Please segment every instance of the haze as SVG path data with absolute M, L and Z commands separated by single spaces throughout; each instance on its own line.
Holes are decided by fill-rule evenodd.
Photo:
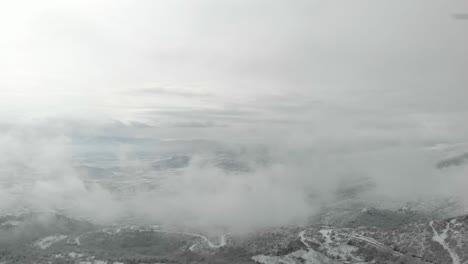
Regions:
M 155 222 L 246 228 L 304 222 L 325 202 L 335 199 L 337 187 L 348 179 L 369 178 L 376 186 L 363 199 L 410 200 L 439 196 L 453 197 L 464 206 L 468 200 L 465 192 L 467 167 L 459 166 L 442 169 L 435 167 L 440 160 L 468 152 L 468 51 L 468 22 L 453 17 L 468 10 L 467 1 L 262 1 L 218 1 L 212 0 L 188 1 L 10 1 L 0 4 L 0 164 L 1 168 L 0 209 L 6 211 L 23 206 L 40 210 L 71 208 L 74 214 L 100 221 L 114 221 L 128 214 Z M 118 165 L 136 168 L 147 165 L 131 154 L 140 151 L 191 154 L 191 162 L 183 173 L 162 182 L 162 191 L 143 190 L 123 200 L 102 186 L 86 184 L 76 167 L 76 157 L 96 151 L 105 151 L 119 156 Z M 232 174 L 203 162 L 216 154 L 219 149 L 230 150 L 252 167 L 248 172 Z M 253 162 L 260 154 L 269 160 L 266 164 Z M 134 144 L 132 139 L 153 143 Z

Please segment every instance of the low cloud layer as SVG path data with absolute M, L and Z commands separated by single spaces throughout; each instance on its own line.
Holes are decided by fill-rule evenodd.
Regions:
M 345 1 L 196 1 L 63 1 L 5 1 L 0 8 L 0 73 L 0 101 L 2 108 L 0 115 L 0 209 L 7 211 L 26 206 L 39 210 L 63 209 L 103 222 L 115 221 L 129 215 L 155 222 L 245 228 L 303 222 L 325 202 L 333 201 L 338 187 L 351 179 L 368 179 L 373 187 L 366 195 L 402 200 L 453 195 L 468 203 L 464 190 L 466 170 L 465 165 L 437 168 L 437 163 L 466 153 L 468 104 L 467 24 L 460 14 L 468 12 L 467 2 L 434 0 L 377 2 L 369 0 Z M 160 182 L 160 191 L 145 191 L 123 198 L 96 183 L 90 183 L 77 169 L 76 155 L 85 155 L 88 148 L 121 157 L 119 165 L 146 166 L 143 161 L 127 159 L 126 152 L 190 153 L 194 157 L 185 172 Z M 270 160 L 269 165 L 253 165 L 251 171 L 235 175 L 205 164 L 204 159 L 215 155 L 220 146 L 230 149 L 250 149 L 262 145 Z M 246 161 L 252 158 L 247 150 L 241 154 Z
M 21 128 L 2 133 L 0 139 L 3 145 L 1 158 L 0 210 L 5 213 L 26 209 L 36 211 L 57 211 L 101 223 L 112 223 L 132 219 L 136 222 L 208 229 L 221 228 L 232 230 L 250 230 L 254 228 L 306 223 L 308 219 L 319 211 L 321 206 L 333 203 L 343 198 L 348 187 L 356 184 L 357 198 L 372 204 L 384 207 L 402 205 L 410 201 L 455 197 L 463 206 L 466 197 L 464 189 L 466 167 L 462 166 L 441 170 L 435 164 L 447 152 L 432 149 L 427 146 L 384 145 L 355 147 L 332 143 L 326 147 L 315 144 L 303 145 L 299 148 L 278 142 L 276 146 L 264 146 L 261 151 L 268 156 L 268 163 L 258 163 L 256 153 L 244 148 L 240 157 L 249 164 L 251 170 L 232 173 L 205 161 L 216 156 L 216 151 L 199 149 L 192 154 L 191 163 L 179 174 L 154 174 L 151 179 L 159 187 L 152 189 L 142 188 L 126 194 L 113 191 L 98 182 L 89 181 L 89 177 L 77 169 L 78 163 L 74 156 L 76 150 L 68 137 L 59 137 Z M 121 143 L 119 149 L 110 152 L 119 153 L 118 166 L 131 169 L 123 179 L 130 185 L 138 179 L 138 171 L 150 165 L 130 154 L 140 147 Z M 238 149 L 234 143 L 230 151 Z M 100 177 L 108 178 L 111 174 Z

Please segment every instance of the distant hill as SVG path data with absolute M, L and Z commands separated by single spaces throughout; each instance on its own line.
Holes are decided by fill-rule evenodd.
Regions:
M 57 214 L 31 214 L 0 216 L 0 263 L 126 263 L 263 263 L 267 264 L 288 263 L 303 263 L 307 264 L 324 263 L 442 263 L 460 264 L 468 262 L 468 215 L 436 221 L 415 220 L 414 222 L 390 228 L 381 228 L 373 226 L 339 227 L 319 225 L 270 228 L 249 233 L 209 234 L 194 230 L 183 230 L 165 229 L 160 226 L 145 226 L 123 225 L 102 226 Z M 368 218 L 375 216 L 379 218 L 380 211 L 370 211 Z

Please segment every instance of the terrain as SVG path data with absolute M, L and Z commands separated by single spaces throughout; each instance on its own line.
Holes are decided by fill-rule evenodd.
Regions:
M 157 226 L 117 224 L 109 226 L 96 225 L 84 220 L 76 219 L 54 213 L 24 213 L 13 215 L 6 215 L 0 218 L 0 263 L 115 263 L 274 263 L 451 263 L 456 264 L 468 262 L 468 215 L 433 221 L 420 220 L 398 226 L 389 225 L 348 227 L 324 225 L 289 226 L 239 233 L 205 232 L 198 230 L 178 230 Z M 361 218 L 380 218 L 382 212 L 377 209 L 366 209 L 359 214 Z M 394 217 L 413 219 L 414 212 L 406 211 L 398 211 Z
M 153 222 L 128 216 L 105 223 L 94 221 L 92 217 L 82 217 L 71 213 L 71 208 L 57 208 L 47 211 L 25 206 L 0 214 L 0 264 L 22 263 L 55 264 L 68 263 L 85 264 L 214 263 L 314 264 L 331 263 L 404 263 L 460 264 L 468 262 L 468 214 L 454 197 L 439 197 L 432 200 L 392 201 L 386 197 L 373 195 L 371 200 L 367 194 L 376 187 L 375 181 L 368 177 L 355 177 L 340 183 L 333 193 L 333 198 L 326 201 L 303 223 L 265 226 L 261 228 L 237 230 L 222 225 L 209 227 L 185 225 L 183 221 L 177 224 Z M 151 192 L 160 190 L 162 181 L 182 175 L 192 162 L 193 156 L 182 154 L 155 157 L 141 155 L 137 164 L 122 164 L 102 155 L 90 156 L 76 164 L 76 169 L 86 185 L 96 184 L 124 198 L 143 190 Z M 197 161 L 199 166 L 213 167 L 233 177 L 252 171 L 256 168 L 268 165 L 269 159 L 261 155 L 252 161 L 239 159 L 244 153 L 222 152 L 213 157 Z M 458 159 L 465 158 L 464 154 L 451 159 L 445 159 L 434 165 L 441 171 L 453 166 L 464 166 Z M 311 192 L 310 199 L 316 198 Z

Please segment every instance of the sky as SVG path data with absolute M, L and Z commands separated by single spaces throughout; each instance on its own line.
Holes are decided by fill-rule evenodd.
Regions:
M 278 191 L 282 195 L 274 196 L 262 191 L 257 206 L 282 204 L 288 201 L 279 199 L 305 186 L 332 186 L 336 175 L 371 175 L 376 177 L 382 191 L 399 195 L 417 192 L 431 193 L 438 186 L 446 193 L 464 193 L 458 186 L 465 184 L 463 171 L 451 171 L 453 177 L 441 185 L 440 174 L 433 166 L 446 153 L 434 156 L 423 151 L 458 146 L 466 151 L 468 139 L 468 22 L 463 14 L 468 13 L 468 2 L 463 0 L 394 0 L 390 1 L 360 0 L 351 1 L 299 0 L 294 1 L 266 0 L 208 0 L 138 1 L 112 0 L 22 1 L 2 1 L 0 9 L 0 141 L 4 150 L 0 163 L 11 176 L 19 173 L 12 164 L 51 164 L 42 169 L 61 174 L 74 173 L 62 147 L 72 138 L 87 136 L 146 138 L 165 140 L 210 140 L 227 144 L 266 145 L 276 156 L 279 166 L 237 181 L 225 177 L 215 178 L 219 171 L 192 169 L 178 199 L 168 199 L 185 210 L 187 202 L 203 204 L 208 200 L 216 201 L 227 196 L 231 199 L 233 208 L 212 204 L 214 212 L 196 212 L 215 222 L 214 216 L 237 214 L 256 211 L 242 191 L 245 184 Z M 59 191 L 57 198 L 68 192 L 67 186 L 81 194 L 84 187 L 76 177 L 38 184 L 37 196 L 31 196 L 31 201 L 43 201 L 44 189 Z M 224 192 L 196 199 L 217 181 Z M 270 176 L 288 174 L 296 183 L 289 185 L 282 179 L 272 181 Z M 190 182 L 204 174 L 200 189 L 191 192 Z M 291 198 L 303 202 L 305 193 L 300 192 Z M 93 211 L 92 195 L 84 209 Z M 291 211 L 299 214 L 303 207 L 299 205 Z M 426 187 L 418 188 L 424 176 Z
M 13 1 L 2 3 L 1 14 L 0 63 L 1 123 L 15 123 L 48 122 L 52 120 L 95 123 L 120 122 L 128 126 L 150 126 L 178 137 L 212 137 L 212 131 L 248 135 L 267 130 L 310 131 L 327 136 L 332 131 L 349 131 L 356 134 L 369 133 L 392 133 L 401 138 L 403 134 L 413 137 L 463 137 L 468 126 L 463 123 L 467 109 L 467 22 L 453 16 L 468 11 L 466 1 L 270 1 L 48 1 Z

